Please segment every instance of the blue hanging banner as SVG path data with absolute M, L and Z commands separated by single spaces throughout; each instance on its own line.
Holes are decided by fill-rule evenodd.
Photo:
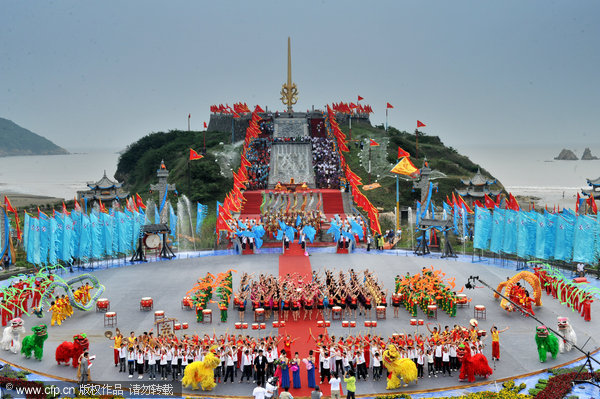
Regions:
M 474 235 L 473 242 L 473 247 L 478 249 L 487 250 L 489 247 L 491 234 L 492 222 L 492 216 L 490 211 L 486 209 L 479 207 L 475 207 Z
M 492 227 L 490 245 L 490 251 L 494 253 L 500 253 L 503 249 L 504 234 L 505 218 L 505 210 L 500 208 L 495 208 L 493 214 L 492 223 Z

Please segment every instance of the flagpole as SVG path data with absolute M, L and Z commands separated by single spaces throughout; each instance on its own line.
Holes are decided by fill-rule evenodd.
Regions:
M 191 195 L 191 171 L 190 162 L 189 158 L 187 162 L 188 180 L 188 195 L 192 196 Z
M 369 184 L 371 184 L 371 147 L 372 147 L 370 143 L 369 145 Z
M 419 134 L 418 129 L 415 129 L 416 143 L 416 153 L 415 157 L 418 158 L 418 132 Z
M 399 177 L 400 176 L 396 175 L 396 234 L 399 229 L 400 225 L 400 218 L 399 199 Z
M 351 122 L 352 114 L 352 109 L 351 112 L 349 116 L 349 138 L 351 142 L 352 139 L 352 126 Z
M 385 130 L 387 133 L 388 129 L 388 109 L 386 104 L 386 119 Z
M 191 117 L 192 116 L 188 115 L 188 133 L 190 130 L 190 121 Z

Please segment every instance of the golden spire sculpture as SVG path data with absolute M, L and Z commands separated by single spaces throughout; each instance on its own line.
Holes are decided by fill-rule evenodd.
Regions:
M 290 37 L 288 37 L 288 64 L 287 79 L 287 83 L 282 85 L 281 94 L 282 95 L 281 100 L 284 105 L 287 105 L 287 109 L 289 113 L 293 112 L 292 105 L 295 105 L 297 103 L 298 95 L 298 91 L 295 83 L 292 83 L 291 55 L 290 41 Z

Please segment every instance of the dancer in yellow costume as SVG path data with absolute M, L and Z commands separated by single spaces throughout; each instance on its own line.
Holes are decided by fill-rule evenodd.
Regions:
M 61 312 L 60 308 L 57 304 L 54 300 L 51 304 L 50 308 L 47 311 L 52 312 L 51 321 L 51 326 L 57 325 L 60 326 L 62 322 L 61 317 L 60 319 Z
M 213 389 L 217 385 L 214 380 L 214 370 L 220 363 L 220 359 L 215 354 L 217 347 L 213 346 L 205 357 L 203 361 L 196 361 L 189 364 L 185 367 L 184 374 L 182 381 L 182 385 L 185 387 L 191 386 L 193 390 L 198 390 L 198 382 L 202 390 L 209 391 Z
M 398 389 L 404 381 L 403 387 L 407 387 L 410 382 L 418 380 L 418 376 L 416 364 L 410 358 L 401 358 L 399 353 L 395 345 L 389 344 L 383 354 L 383 361 L 386 368 L 391 374 L 387 381 L 386 389 Z

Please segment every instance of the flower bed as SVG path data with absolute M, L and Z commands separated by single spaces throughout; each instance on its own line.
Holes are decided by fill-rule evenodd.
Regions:
M 459 398 L 464 399 L 534 399 L 532 395 L 518 393 L 525 388 L 525 384 L 515 385 L 514 381 L 508 381 L 503 384 L 503 389 L 499 392 L 484 391 L 466 394 L 467 395 L 448 397 L 440 397 L 437 399 L 455 399 Z M 410 394 L 392 394 L 388 395 L 384 395 L 376 396 L 375 399 L 411 399 Z
M 530 390 L 529 393 L 534 396 L 535 399 L 562 399 L 571 391 L 573 387 L 572 383 L 578 373 L 574 372 L 568 372 L 570 373 L 559 374 L 550 378 L 545 385 L 535 389 Z M 579 375 L 578 380 L 587 380 L 593 378 L 600 379 L 600 373 L 595 372 L 593 376 L 591 372 L 584 372 Z

